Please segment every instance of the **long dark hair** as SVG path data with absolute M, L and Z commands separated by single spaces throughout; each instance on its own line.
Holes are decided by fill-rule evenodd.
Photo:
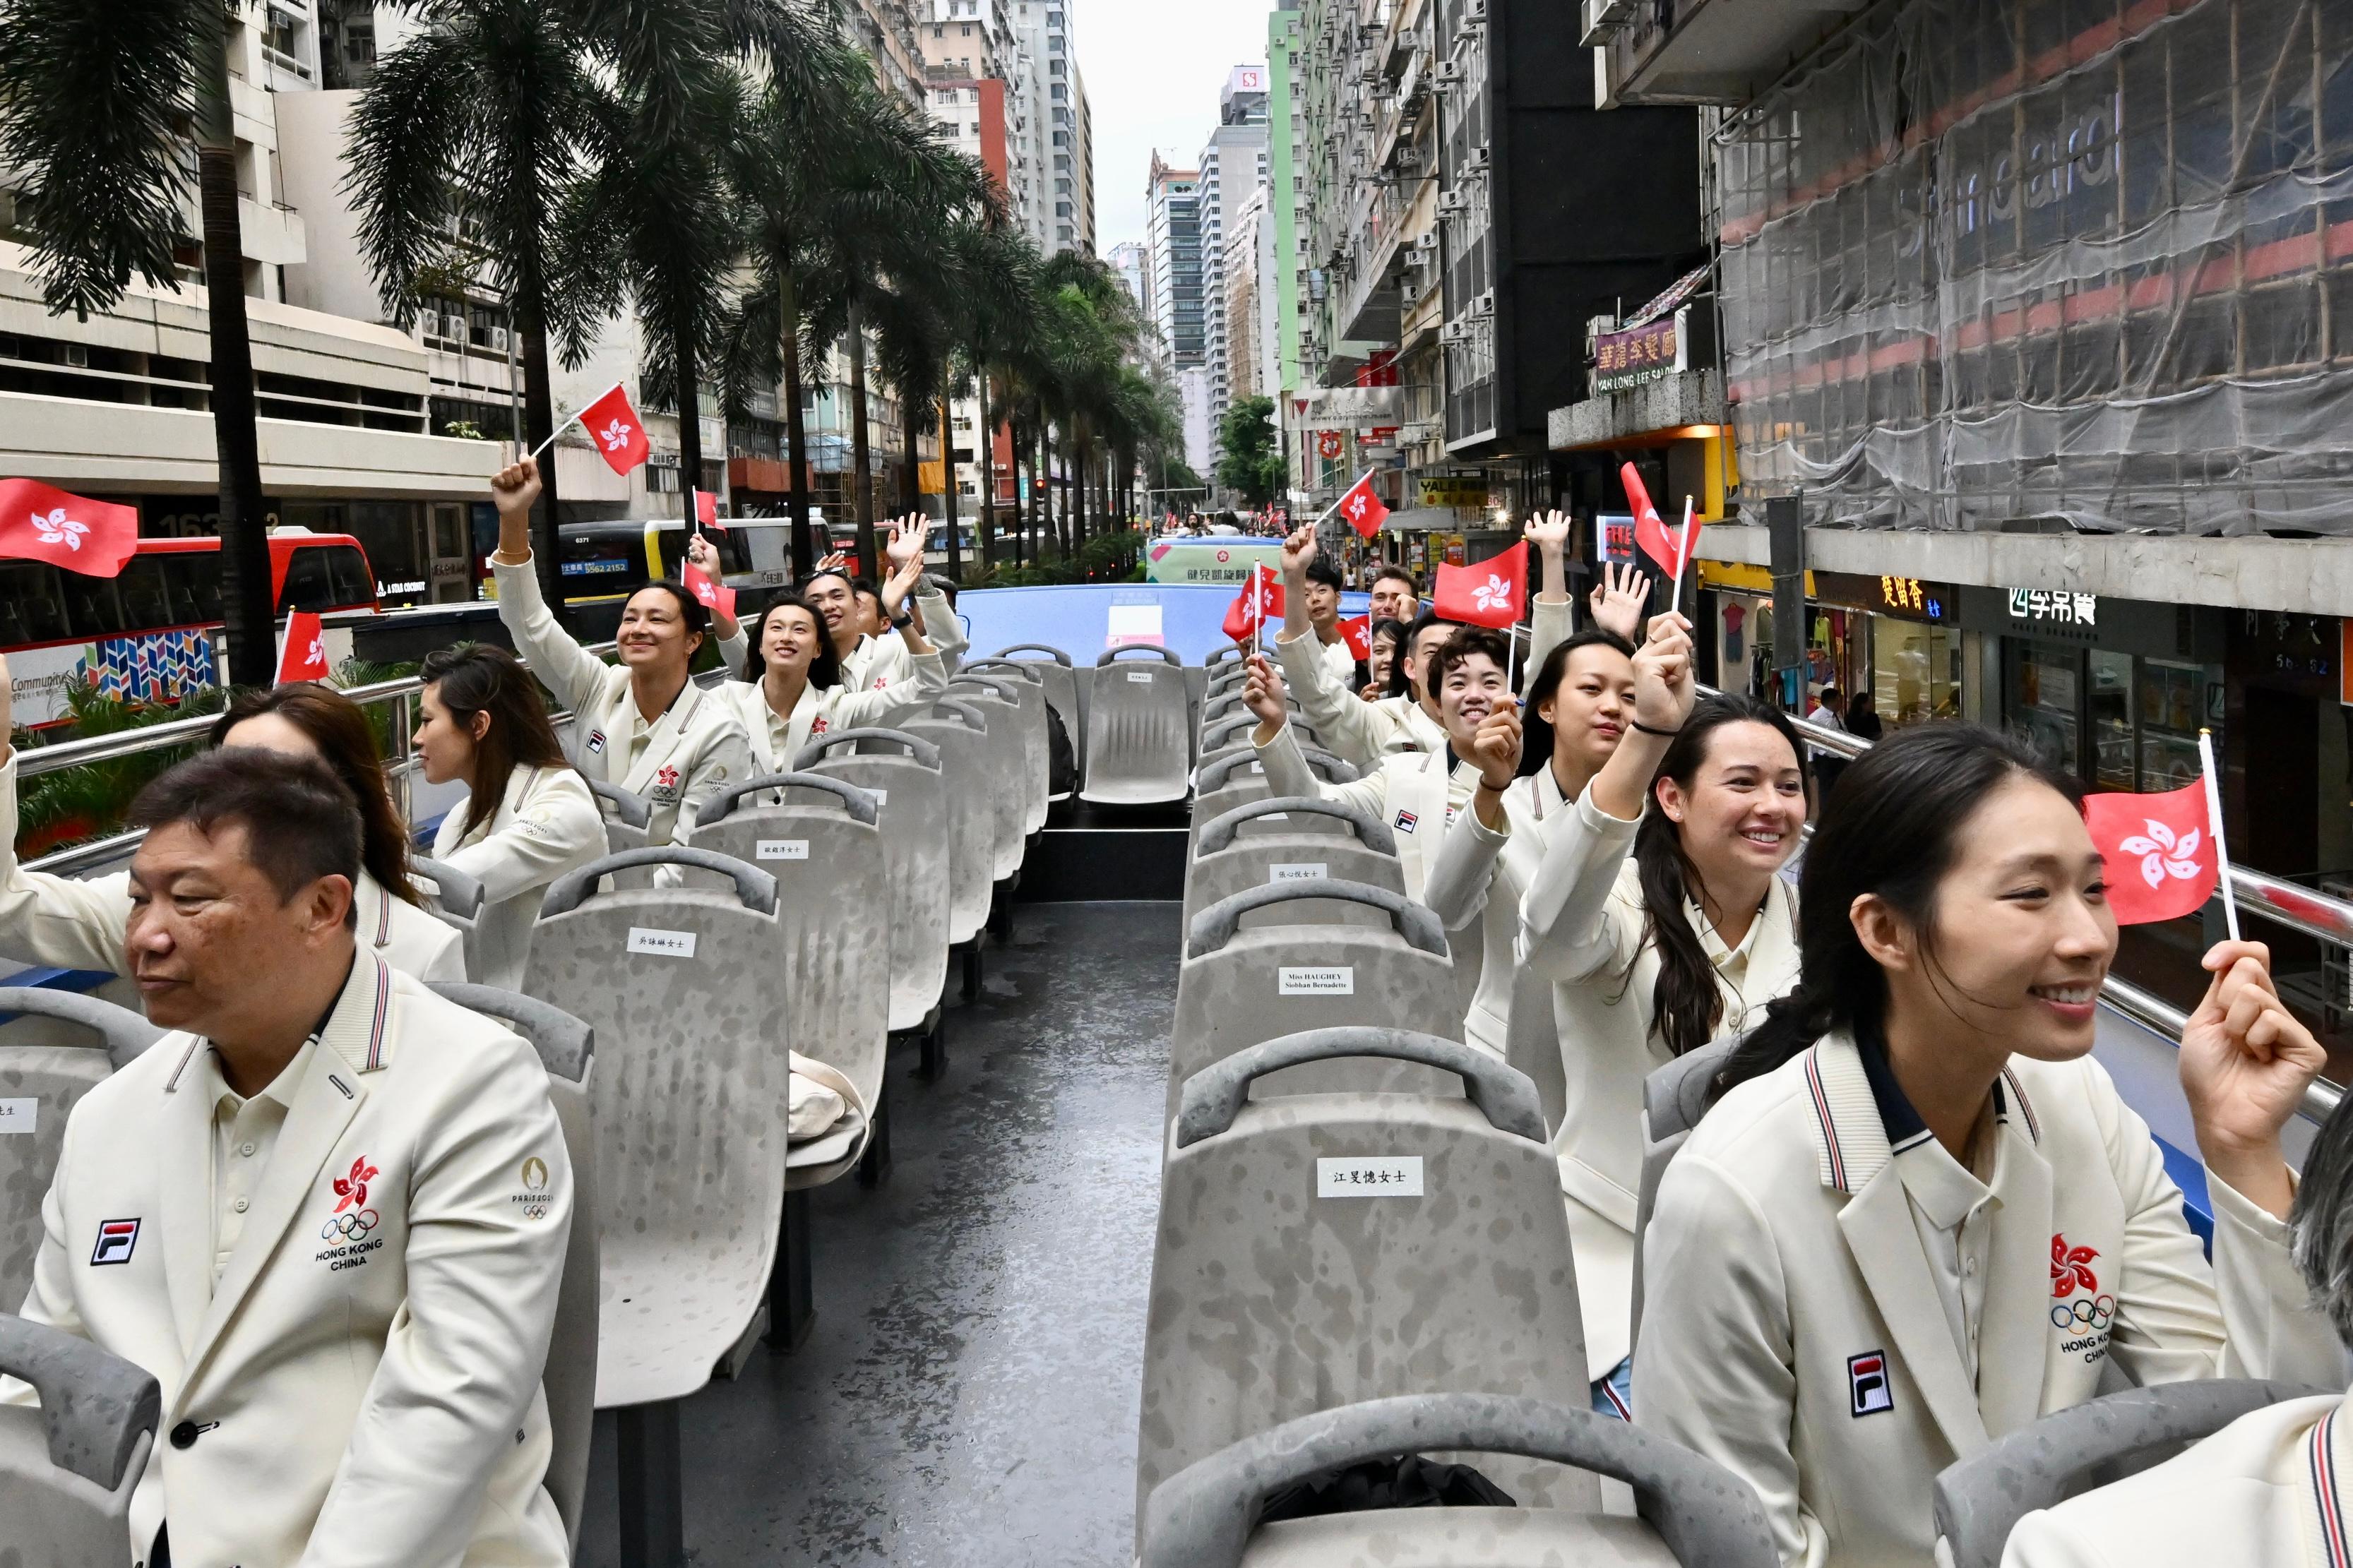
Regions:
M 473 715 L 488 712 L 491 721 L 486 732 L 475 742 L 463 833 L 470 833 L 494 816 L 503 799 L 510 777 L 517 767 L 569 767 L 535 682 L 512 653 L 496 645 L 465 642 L 431 651 L 421 663 L 418 679 L 427 687 L 438 686 L 438 700 L 460 726 L 470 730 Z
M 1993 791 L 2015 778 L 2032 779 L 2079 803 L 2080 785 L 2043 766 L 2030 750 L 2010 737 L 1973 724 L 1942 721 L 1901 732 L 1850 763 L 1807 850 L 1799 888 L 1799 934 L 1802 972 L 1798 988 L 1771 1004 L 1766 1021 L 1744 1038 L 1715 1081 L 1715 1095 L 1771 1071 L 1837 1029 L 1875 1036 L 1883 1027 L 1887 998 L 1885 976 L 1853 931 L 1850 911 L 1856 899 L 1869 893 L 1883 900 L 1920 933 L 1925 955 L 1933 960 L 1936 892 L 1955 860 L 1961 826 Z
M 1519 776 L 1528 776 L 1539 773 L 1551 763 L 1556 741 L 1555 726 L 1540 715 L 1541 705 L 1555 699 L 1566 676 L 1567 667 L 1577 651 L 1585 647 L 1599 646 L 1612 648 L 1630 659 L 1636 650 L 1621 637 L 1605 629 L 1592 626 L 1559 643 L 1548 653 L 1529 686 L 1522 714 L 1524 746 Z
M 817 630 L 818 648 L 809 666 L 808 681 L 812 688 L 821 691 L 841 685 L 839 657 L 821 613 L 797 593 L 786 592 L 775 598 L 751 625 L 742 679 L 756 685 L 764 680 L 766 668 L 763 647 L 765 621 L 781 609 L 797 609 L 810 617 Z
M 1753 698 L 1719 695 L 1698 703 L 1661 761 L 1633 847 L 1645 910 L 1645 941 L 1657 949 L 1661 964 L 1652 994 L 1654 1026 L 1672 1054 L 1679 1057 L 1708 1044 L 1722 1016 L 1723 1003 L 1715 971 L 1701 938 L 1682 910 L 1686 898 L 1698 897 L 1701 879 L 1683 847 L 1679 826 L 1659 806 L 1655 797 L 1658 780 L 1672 778 L 1688 794 L 1708 755 L 1714 732 L 1729 725 L 1753 722 L 1770 726 L 1788 742 L 1804 778 L 1807 753 L 1788 717 Z
M 390 795 L 375 731 L 363 709 L 343 695 L 317 683 L 302 682 L 237 693 L 210 729 L 212 745 L 225 746 L 229 731 L 248 720 L 275 714 L 307 736 L 356 799 L 363 826 L 363 868 L 392 897 L 415 905 L 422 902 L 409 879 L 409 834 Z
M 1433 610 L 1425 610 L 1408 626 L 1404 638 L 1393 661 L 1384 696 L 1414 698 L 1411 683 L 1404 671 L 1407 658 L 1423 630 L 1432 626 L 1450 625 Z

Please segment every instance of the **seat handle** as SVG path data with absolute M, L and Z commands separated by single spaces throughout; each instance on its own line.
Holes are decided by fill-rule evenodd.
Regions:
M 575 1083 L 585 1080 L 594 1052 L 594 1026 L 549 1003 L 509 990 L 470 983 L 429 982 L 429 988 L 448 1001 L 483 1016 L 513 1025 L 534 1047 L 548 1072 Z
M 612 806 L 616 816 L 626 826 L 642 829 L 650 826 L 651 804 L 643 797 L 607 781 L 586 776 L 593 795 L 599 800 Z
M 1048 645 L 1033 643 L 1013 645 L 998 649 L 992 659 L 1011 661 L 1011 656 L 1018 653 L 1035 652 L 1046 654 L 1054 662 L 1066 668 L 1073 668 L 1072 658 L 1066 652 Z
M 847 782 L 826 775 L 802 772 L 789 772 L 752 778 L 715 794 L 696 818 L 698 827 L 723 821 L 745 797 L 764 791 L 802 787 L 833 795 L 841 798 L 847 814 L 854 820 L 871 826 L 879 821 L 879 808 L 871 793 Z
M 871 741 L 904 745 L 913 762 L 935 771 L 941 766 L 939 749 L 934 743 L 896 729 L 881 727 L 860 727 L 830 732 L 805 746 L 793 761 L 795 771 L 805 771 L 822 762 L 829 752 L 843 745 Z
M 1545 1144 L 1549 1140 L 1534 1081 L 1502 1059 L 1465 1044 L 1419 1033 L 1374 1026 L 1346 1026 L 1296 1032 L 1237 1051 L 1193 1075 L 1182 1087 L 1175 1142 L 1180 1149 L 1229 1131 L 1257 1079 L 1290 1067 L 1345 1057 L 1374 1057 L 1419 1063 L 1461 1078 L 1465 1097 L 1499 1131 Z
M 2235 1378 L 2170 1383 L 2102 1395 L 2019 1427 L 1938 1475 L 1934 1489 L 1934 1517 L 1937 1532 L 1949 1548 L 1955 1568 L 1992 1568 L 2000 1563 L 2011 1529 L 2028 1512 L 2052 1507 L 2073 1494 L 2088 1473 L 2137 1455 L 2162 1456 L 2170 1447 L 2212 1435 L 2241 1416 L 2271 1405 L 2325 1392 L 2284 1383 Z
M 167 1033 L 136 1012 L 84 994 L 41 986 L 0 986 L 0 1015 L 21 1014 L 53 1018 L 86 1028 L 100 1036 L 115 1070 L 121 1070 Z
M 948 684 L 948 689 L 954 691 L 959 685 L 982 688 L 991 696 L 1010 705 L 1018 706 L 1019 688 L 1012 681 L 1004 678 L 967 673 L 970 667 L 963 667 Z
M 1239 1568 L 1262 1506 L 1277 1492 L 1323 1470 L 1401 1452 L 1461 1452 L 1503 1454 L 1551 1461 L 1620 1479 L 1634 1489 L 1639 1515 L 1654 1528 L 1676 1562 L 1712 1568 L 1775 1568 L 1780 1559 L 1754 1490 L 1722 1467 L 1680 1445 L 1630 1423 L 1518 1395 L 1456 1393 L 1397 1396 L 1322 1411 L 1267 1429 L 1196 1462 L 1155 1488 L 1146 1502 L 1140 1563 L 1146 1568 Z
M 1246 658 L 1246 650 L 1238 643 L 1229 643 L 1213 649 L 1204 658 L 1203 664 L 1204 668 L 1213 668 L 1219 664 Z
M 1098 658 L 1096 664 L 1098 668 L 1110 665 L 1129 654 L 1144 654 L 1157 658 L 1168 665 L 1182 668 L 1182 660 L 1176 653 L 1164 647 L 1146 644 L 1127 644 L 1118 647 L 1108 649 Z
M 1366 848 L 1388 854 L 1396 853 L 1395 840 L 1388 827 L 1352 804 L 1318 797 L 1291 796 L 1264 799 L 1232 808 L 1205 825 L 1198 837 L 1196 858 L 1224 850 L 1231 845 L 1241 824 L 1262 816 L 1300 814 L 1327 816 L 1348 824 L 1359 842 Z
M 774 916 L 777 906 L 777 886 L 774 877 L 755 867 L 728 856 L 680 845 L 648 847 L 607 856 L 561 877 L 551 885 L 540 910 L 542 920 L 575 910 L 600 879 L 617 872 L 649 865 L 677 865 L 696 868 L 731 879 L 742 904 L 757 913 Z
M 934 700 L 931 708 L 935 710 L 944 710 L 969 729 L 985 734 L 987 729 L 986 719 L 981 710 L 968 702 L 946 695 Z
M 1361 903 L 1388 912 L 1394 929 L 1409 945 L 1442 959 L 1451 956 L 1444 931 L 1434 911 L 1388 889 L 1346 879 L 1314 878 L 1260 886 L 1233 894 L 1197 914 L 1190 929 L 1189 956 L 1198 957 L 1221 950 L 1236 935 L 1242 916 L 1273 904 L 1309 899 L 1325 899 Z
M 159 1382 L 144 1369 L 103 1350 L 90 1341 L 13 1315 L 0 1312 L 0 1373 L 28 1382 L 38 1393 L 50 1463 L 112 1493 L 121 1486 L 134 1459 L 141 1459 L 160 1421 L 162 1407 Z
M 471 920 L 479 917 L 485 901 L 486 891 L 481 883 L 470 875 L 446 862 L 420 856 L 411 856 L 410 865 L 415 871 L 434 882 L 438 889 L 435 900 L 446 912 L 461 919 Z
M 1039 685 L 1043 678 L 1021 661 L 995 657 L 962 663 L 955 679 L 961 679 L 976 671 L 1001 669 L 1010 673 L 995 679 L 1019 682 L 1025 685 Z
M 1232 773 L 1259 760 L 1254 747 L 1212 759 L 1202 765 L 1197 782 L 1197 794 L 1205 795 L 1226 785 Z M 1320 748 L 1302 745 L 1301 752 L 1313 768 L 1320 769 L 1329 783 L 1354 783 L 1360 775 L 1352 764 Z
M 1246 711 L 1229 718 L 1222 718 L 1204 731 L 1202 748 L 1205 752 L 1218 749 L 1229 742 L 1235 735 L 1255 728 L 1259 721 L 1255 714 Z M 1304 721 L 1296 708 L 1286 708 L 1289 715 L 1285 722 L 1299 734 L 1320 739 L 1311 725 Z M 1303 741 L 1303 750 L 1309 749 Z

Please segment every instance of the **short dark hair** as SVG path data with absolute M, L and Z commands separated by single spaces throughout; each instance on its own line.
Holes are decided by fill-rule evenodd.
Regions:
M 248 746 L 216 749 L 176 765 L 143 787 L 131 809 L 129 826 L 148 830 L 185 822 L 210 837 L 222 824 L 238 823 L 248 829 L 248 856 L 285 901 L 325 876 L 342 876 L 356 886 L 362 868 L 362 826 L 358 805 L 350 789 L 324 762 Z M 356 922 L 355 901 L 345 923 Z
M 853 595 L 862 595 L 875 598 L 879 604 L 881 595 L 877 584 L 870 578 L 861 575 L 849 579 Z
M 1826 685 L 1820 689 L 1818 700 L 1826 704 L 1831 700 L 1843 698 L 1840 689 L 1832 685 Z
M 832 576 L 839 578 L 849 588 L 855 592 L 855 584 L 850 573 L 837 567 L 829 567 L 813 571 L 802 588 L 804 595 L 822 577 Z
M 1424 679 L 1427 689 L 1434 694 L 1441 690 L 1451 668 L 1474 655 L 1487 656 L 1499 670 L 1511 667 L 1511 648 L 1505 634 L 1478 625 L 1459 627 L 1432 655 Z
M 628 596 L 632 600 L 638 594 L 650 590 L 666 593 L 677 602 L 682 623 L 691 633 L 707 637 L 711 627 L 711 616 L 708 607 L 680 582 L 667 578 L 654 578 L 643 582 Z
M 1394 579 L 1404 582 L 1418 600 L 1419 595 L 1419 578 L 1405 567 L 1392 563 L 1386 563 L 1377 570 L 1372 579 L 1372 584 L 1377 587 L 1383 580 Z
M 1330 587 L 1336 591 L 1345 588 L 1345 583 L 1339 569 L 1327 558 L 1319 555 L 1306 566 L 1303 576 L 1308 584 Z

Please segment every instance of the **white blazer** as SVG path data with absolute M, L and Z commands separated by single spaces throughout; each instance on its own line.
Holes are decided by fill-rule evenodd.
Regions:
M 2207 1568 L 2234 1563 L 2276 1568 L 2335 1568 L 2327 1542 L 2353 1537 L 2353 1396 L 2326 1395 L 2286 1402 L 2251 1413 L 2179 1455 L 2140 1474 L 2024 1516 L 2013 1529 L 2002 1559 L 2003 1568 Z
M 1589 785 L 1572 809 L 1556 816 L 1520 908 L 1520 960 L 1553 982 L 1553 1005 L 1564 1066 L 1565 1113 L 1554 1142 L 1576 1258 L 1589 1367 L 1597 1380 L 1627 1356 L 1631 1340 L 1633 1242 L 1643 1147 L 1642 1084 L 1650 1072 L 1671 1058 L 1656 1032 L 1652 996 L 1662 963 L 1655 946 L 1645 939 L 1645 905 L 1631 850 L 1639 823 L 1613 818 L 1592 805 Z M 1795 888 L 1778 877 L 1738 948 L 1728 949 L 1688 898 L 1681 910 L 1714 963 L 1722 1009 L 1714 1035 L 1719 1039 L 1761 1022 L 1768 1002 L 1794 987 L 1799 975 Z
M 175 1563 L 312 1568 L 559 1568 L 569 1561 L 565 1531 L 543 1486 L 551 1437 L 542 1384 L 574 1200 L 566 1151 L 538 1057 L 503 1026 L 446 1002 L 363 951 L 321 1037 L 290 1066 L 292 1099 L 252 1209 L 216 1282 L 211 1237 L 216 1068 L 205 1040 L 174 1033 L 92 1089 L 73 1110 L 43 1213 L 45 1230 L 23 1316 L 82 1337 L 147 1369 L 162 1384 L 162 1423 L 131 1508 L 132 1559 L 141 1563 L 167 1517 Z M 37 1404 L 29 1386 L 0 1379 L 0 1402 Z
M 1486 828 L 1473 810 L 1462 810 L 1445 837 L 1425 887 L 1423 900 L 1452 933 L 1477 921 L 1483 952 L 1479 984 L 1464 1020 L 1464 1040 L 1503 1058 L 1507 1052 L 1521 900 L 1536 878 L 1548 840 L 1547 827 L 1572 816 L 1576 803 L 1564 797 L 1549 763 L 1536 773 L 1515 779 L 1502 795 L 1505 824 L 1501 832 Z
M 1411 752 L 1389 754 L 1373 772 L 1351 784 L 1330 784 L 1318 779 L 1309 767 L 1292 726 L 1286 723 L 1265 747 L 1255 747 L 1273 795 L 1324 798 L 1350 804 L 1389 826 L 1397 846 L 1407 898 L 1420 901 L 1430 864 L 1437 858 L 1438 846 L 1456 814 L 1466 811 L 1479 777 L 1476 768 L 1464 763 L 1449 769 L 1451 754 L 1443 748 L 1438 752 Z
M 881 636 L 866 636 L 842 663 L 843 686 L 850 691 L 881 690 L 904 684 L 916 677 L 904 640 L 895 630 L 886 628 Z M 941 658 L 944 671 L 953 673 L 968 644 L 962 624 L 944 595 L 932 589 L 913 596 L 922 613 L 925 639 Z M 742 662 L 739 658 L 734 667 L 740 672 Z
M 623 787 L 651 804 L 648 841 L 652 847 L 688 842 L 701 804 L 728 784 L 743 782 L 752 765 L 748 740 L 732 710 L 691 679 L 651 728 L 646 745 L 633 765 L 628 760 L 630 736 L 638 718 L 628 673 L 593 656 L 557 625 L 543 600 L 533 565 L 493 562 L 500 617 L 536 676 L 575 716 L 573 757 L 585 775 Z
M 880 689 L 856 689 L 845 685 L 821 690 L 807 685 L 789 717 L 776 715 L 767 702 L 764 683 L 728 680 L 713 689 L 712 697 L 729 705 L 750 737 L 755 776 L 791 771 L 794 760 L 809 742 L 832 731 L 878 724 L 888 716 L 911 705 L 928 702 L 945 692 L 948 678 L 940 655 L 933 653 L 911 660 L 909 679 Z
M 1938 1471 L 2038 1418 L 2094 1396 L 2110 1356 L 2138 1384 L 2242 1374 L 2343 1385 L 2343 1355 L 2326 1322 L 2311 1311 L 2287 1250 L 2287 1228 L 2214 1180 L 2214 1266 L 2209 1268 L 2153 1138 L 2093 1058 L 2052 1065 L 2014 1057 L 1997 1085 L 1989 1235 L 1973 1385 L 1919 1235 L 1900 1163 L 1931 1140 L 1896 1089 L 1877 1089 L 1852 1039 L 1833 1034 L 1772 1073 L 1738 1087 L 1708 1112 L 1666 1171 L 1645 1238 L 1645 1310 L 1633 1382 L 1635 1419 L 1723 1465 L 1756 1489 L 1786 1563 L 1926 1566 L 1935 1559 L 1931 1486 Z
M 596 801 L 579 773 L 570 767 L 544 768 L 519 765 L 511 772 L 501 800 L 490 816 L 470 831 L 463 830 L 471 800 L 448 812 L 438 827 L 433 858 L 468 874 L 484 885 L 484 906 L 477 919 L 477 953 L 480 984 L 520 991 L 533 934 L 547 887 L 563 875 L 604 856 L 608 848 L 605 826 Z
M 18 824 L 15 752 L 6 763 L 0 764 L 0 954 L 26 963 L 119 973 L 126 973 L 124 944 L 132 905 L 127 870 L 82 879 L 26 870 L 13 850 Z M 362 946 L 398 971 L 429 981 L 462 982 L 468 978 L 460 933 L 421 908 L 393 896 L 363 869 L 354 887 L 355 927 Z

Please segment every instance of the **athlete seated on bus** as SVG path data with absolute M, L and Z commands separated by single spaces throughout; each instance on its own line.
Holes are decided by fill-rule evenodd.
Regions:
M 478 917 L 478 982 L 520 991 L 534 926 L 547 887 L 561 876 L 607 853 L 607 833 L 596 802 L 584 779 L 562 752 L 536 684 L 512 654 L 493 645 L 462 644 L 431 652 L 424 661 L 415 749 L 427 784 L 464 783 L 468 800 L 444 814 L 437 833 L 432 858 L 474 878 L 484 889 L 484 906 Z
M 542 488 L 536 464 L 527 458 L 492 478 L 501 542 L 491 562 L 498 590 L 499 616 L 538 679 L 575 715 L 575 752 L 582 773 L 645 798 L 652 807 L 647 842 L 654 847 L 689 840 L 700 805 L 715 792 L 749 776 L 749 740 L 730 709 L 692 682 L 690 667 L 710 626 L 707 609 L 681 584 L 663 579 L 644 584 L 628 596 L 617 634 L 620 667 L 607 666 L 556 624 L 543 597 L 529 542 L 529 516 Z
M 153 1373 L 162 1387 L 161 1423 L 130 1509 L 129 1562 L 289 1568 L 299 1563 L 566 1564 L 566 1531 L 543 1483 L 552 1446 L 542 1382 L 566 1247 L 573 1193 L 566 1152 L 539 1057 L 513 1034 L 391 969 L 354 938 L 353 889 L 362 873 L 361 823 L 352 795 L 321 760 L 230 747 L 178 765 L 143 790 L 131 820 L 149 832 L 133 858 L 126 945 L 149 1017 L 173 1033 L 86 1094 L 71 1113 L 48 1194 L 26 1318 L 81 1337 Z M 37 1404 L 30 1387 L 0 1378 L 0 1402 Z
M 939 583 L 923 574 L 923 517 L 912 514 L 892 521 L 881 542 L 891 574 L 880 590 L 829 565 L 813 574 L 803 600 L 819 614 L 834 647 L 840 685 L 849 692 L 881 691 L 905 685 L 917 678 L 911 646 L 902 635 L 907 628 L 941 657 L 943 674 L 951 673 L 966 643 L 960 622 Z M 732 672 L 744 670 L 754 649 L 733 617 L 717 618 L 722 659 Z M 706 539 L 690 545 L 690 561 L 716 578 L 716 555 Z M 906 697 L 890 706 L 901 707 L 915 699 Z
M 2261 943 L 2222 942 L 2205 956 L 2212 978 L 2180 1041 L 2180 1079 L 2213 1205 L 2213 1264 L 2207 1264 L 2156 1141 L 2093 1057 L 2100 989 L 2117 949 L 2117 927 L 2075 786 L 2007 736 L 1949 722 L 1894 737 L 1854 761 L 1820 823 L 1801 874 L 1799 984 L 1730 1055 L 1715 1101 L 1666 1171 L 1645 1237 L 1645 1300 L 1633 1385 L 1634 1419 L 1720 1463 L 1756 1489 L 1785 1563 L 1928 1565 L 1935 1559 L 1931 1484 L 1941 1469 L 1999 1437 L 2095 1395 L 2109 1359 L 2136 1384 L 2243 1374 L 2342 1387 L 2344 1353 L 2293 1264 L 2286 1224 L 2295 1186 L 2279 1135 L 2326 1057 L 2277 997 Z
M 210 728 L 212 745 L 262 749 L 322 760 L 358 800 L 363 826 L 363 864 L 353 889 L 360 943 L 396 969 L 433 982 L 467 979 L 460 933 L 424 910 L 408 873 L 408 833 L 389 792 L 374 732 L 363 710 L 326 686 L 298 683 L 238 695 Z M 12 689 L 6 661 L 0 658 L 0 955 L 26 963 L 119 973 L 127 972 L 121 933 L 132 901 L 127 872 L 78 879 L 26 870 L 16 860 L 17 796 L 16 753 L 7 746 Z

